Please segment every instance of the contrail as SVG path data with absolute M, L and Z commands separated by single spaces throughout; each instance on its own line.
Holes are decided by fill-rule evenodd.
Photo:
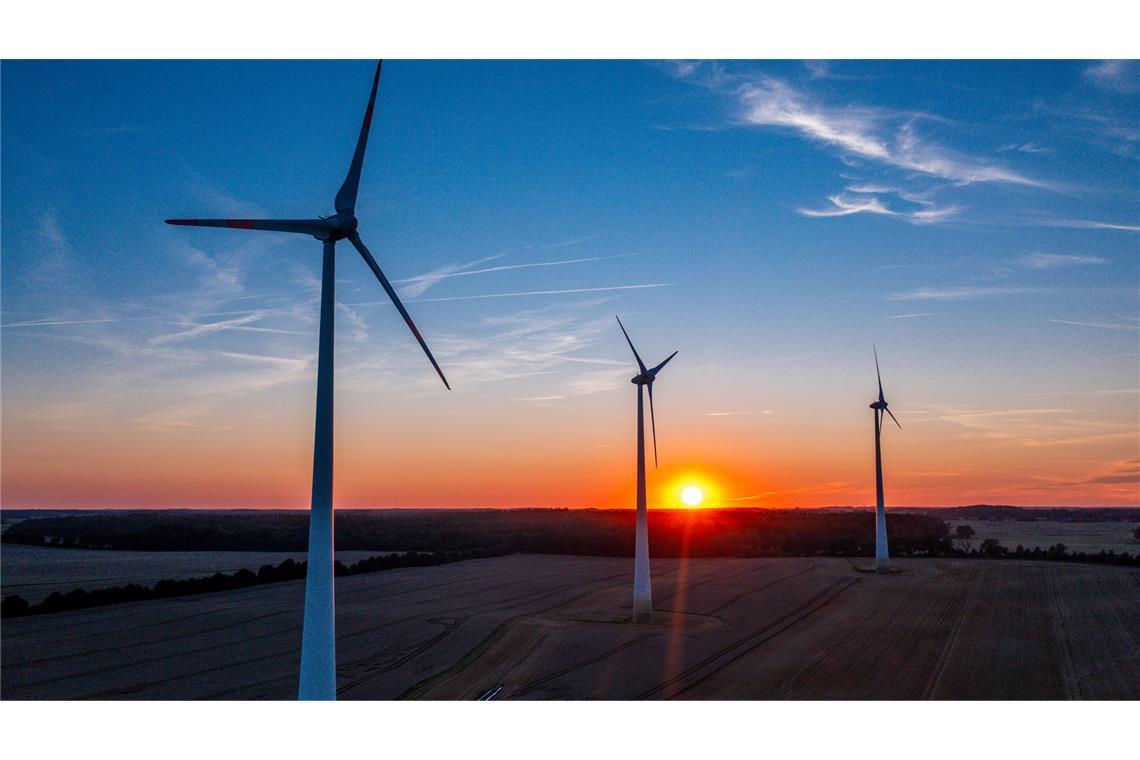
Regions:
M 529 296 L 569 294 L 627 290 L 669 287 L 674 283 L 651 283 L 649 284 L 642 284 L 600 287 L 516 292 L 462 296 L 413 299 L 409 302 L 443 302 Z M 351 304 L 356 306 L 371 305 L 367 303 Z
M 547 267 L 606 260 L 644 255 L 640 253 L 624 254 L 579 258 L 546 262 L 537 262 L 509 265 L 503 265 L 474 270 L 454 272 L 443 274 L 426 274 L 413 277 L 394 280 L 395 283 L 410 283 L 428 281 L 436 281 L 449 278 L 520 269 Z

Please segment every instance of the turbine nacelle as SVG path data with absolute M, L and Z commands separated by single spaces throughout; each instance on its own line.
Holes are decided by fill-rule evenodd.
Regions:
M 877 358 L 877 347 L 873 347 L 875 359 L 875 363 L 878 386 L 878 400 L 868 406 L 876 411 L 876 426 L 878 426 L 882 415 L 879 413 L 884 413 L 889 416 L 901 430 L 901 425 L 895 417 L 889 410 L 882 386 L 881 375 Z
M 328 232 L 323 234 L 318 233 L 313 236 L 320 240 L 329 240 L 336 241 L 349 238 L 358 230 L 358 220 L 351 211 L 342 211 L 323 219 L 328 225 Z
M 640 373 L 631 379 L 631 383 L 639 386 L 639 426 L 641 425 L 640 410 L 640 396 L 641 392 L 640 387 L 644 386 L 648 392 L 653 436 L 655 467 L 657 463 L 657 451 L 655 427 L 655 416 L 653 398 L 652 385 L 659 371 L 677 354 L 676 350 L 655 367 L 647 368 L 630 339 L 619 317 L 615 316 L 639 367 Z

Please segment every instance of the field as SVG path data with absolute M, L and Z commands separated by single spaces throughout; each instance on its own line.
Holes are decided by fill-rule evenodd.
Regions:
M 516 555 L 423 568 L 407 568 L 337 580 L 338 692 L 342 699 L 1057 699 L 1137 699 L 1140 693 L 1140 570 L 1069 563 L 935 559 L 897 560 L 900 573 L 884 576 L 854 572 L 853 559 L 821 558 L 656 560 L 653 579 L 656 621 L 645 625 L 628 624 L 632 562 L 626 558 Z M 234 591 L 8 620 L 3 624 L 1 696 L 5 699 L 291 699 L 296 693 L 303 583 L 287 582 Z
M 0 581 L 3 595 L 18 594 L 31 603 L 37 603 L 54 591 L 65 593 L 77 588 L 89 589 L 134 583 L 149 586 L 160 580 L 208 576 L 218 572 L 228 573 L 244 568 L 255 570 L 266 564 L 277 564 L 289 558 L 302 562 L 307 552 L 189 551 L 180 552 L 93 550 L 40 547 L 15 544 L 3 544 L 0 548 Z M 336 557 L 347 564 L 377 553 L 364 551 L 343 551 Z
M 1045 549 L 1059 543 L 1079 552 L 1094 553 L 1102 551 L 1126 552 L 1133 554 L 1140 552 L 1140 543 L 1133 538 L 1133 531 L 1137 526 L 1137 522 L 1067 522 L 1051 520 L 999 520 L 947 519 L 952 534 L 958 525 L 970 525 L 977 533 L 971 540 L 975 549 L 984 539 L 997 539 L 1005 547 L 1012 550 L 1019 544 L 1027 548 L 1039 547 Z

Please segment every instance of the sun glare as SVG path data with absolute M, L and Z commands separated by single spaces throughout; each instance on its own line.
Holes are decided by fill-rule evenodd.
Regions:
M 681 499 L 684 504 L 689 507 L 696 507 L 700 505 L 704 498 L 704 494 L 700 488 L 691 485 L 685 487 L 681 492 Z

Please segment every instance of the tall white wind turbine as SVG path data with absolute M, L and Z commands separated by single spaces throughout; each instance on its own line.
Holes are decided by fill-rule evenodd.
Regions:
M 648 370 L 634 347 L 619 317 L 618 322 L 636 360 L 640 372 L 630 380 L 638 387 L 637 422 L 637 510 L 636 514 L 633 617 L 635 623 L 652 623 L 652 598 L 648 543 L 644 443 L 643 404 L 644 392 L 648 392 L 654 448 L 655 468 L 657 464 L 657 452 L 652 385 L 659 371 L 676 355 L 676 351 L 655 367 Z
M 889 572 L 888 539 L 886 525 L 881 448 L 881 428 L 884 414 L 889 415 L 901 430 L 901 425 L 890 411 L 883 391 L 877 356 L 877 348 L 873 347 L 874 351 L 879 393 L 877 401 L 870 404 L 875 416 L 875 449 L 876 471 L 876 544 L 875 567 L 876 572 L 883 573 Z
M 369 98 L 353 156 L 345 178 L 334 199 L 336 214 L 328 217 L 287 220 L 265 219 L 167 219 L 167 224 L 308 234 L 323 243 L 323 253 L 313 472 L 299 691 L 301 700 L 332 700 L 336 698 L 335 619 L 334 614 L 334 527 L 332 497 L 333 475 L 333 383 L 335 287 L 335 243 L 340 240 L 348 240 L 370 268 L 392 301 L 446 387 L 451 388 L 426 343 L 386 277 L 358 234 L 358 220 L 354 214 L 363 161 L 371 124 L 382 64 L 381 60 L 376 67 Z

